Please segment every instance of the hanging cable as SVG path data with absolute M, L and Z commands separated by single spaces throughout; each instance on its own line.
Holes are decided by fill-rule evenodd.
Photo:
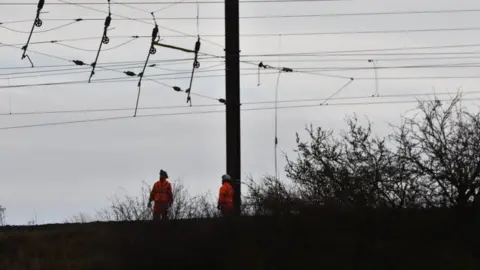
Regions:
M 260 81 L 260 75 L 261 71 L 259 71 L 263 68 L 264 69 L 272 68 L 273 70 L 273 67 L 266 65 L 263 64 L 263 62 L 260 62 L 258 65 L 258 81 L 257 86 L 260 86 L 261 82 Z
M 275 151 L 274 152 L 275 158 L 274 163 L 275 161 L 275 175 L 277 180 L 279 179 L 278 170 L 278 127 L 277 129 L 278 123 L 278 94 L 280 77 L 283 71 L 279 71 L 276 83 L 275 94 L 275 119 L 274 128 L 275 136 L 274 147 Z
M 91 81 L 91 79 L 95 73 L 95 70 L 96 66 L 99 56 L 101 49 L 103 44 L 107 44 L 109 43 L 109 39 L 107 35 L 108 27 L 110 26 L 111 20 L 111 7 L 110 0 L 106 0 L 108 1 L 108 15 L 105 20 L 103 33 L 102 37 L 97 53 L 95 60 L 91 65 L 92 66 L 92 70 L 89 79 L 89 84 Z
M 373 64 L 373 68 L 375 76 L 375 93 L 371 96 L 373 97 L 377 96 L 378 98 L 379 94 L 379 84 L 377 71 L 376 60 L 369 60 L 367 61 Z
M 154 27 L 152 31 L 152 35 L 151 39 L 150 46 L 146 61 L 145 62 L 142 72 L 138 75 L 140 78 L 138 82 L 138 92 L 135 110 L 134 115 L 135 118 L 137 114 L 137 113 L 140 96 L 141 90 L 141 84 L 144 74 L 146 68 L 150 57 L 150 55 L 156 54 L 156 50 L 154 46 L 154 43 L 158 42 L 160 39 L 158 24 L 157 23 L 153 11 L 151 14 L 153 18 L 155 26 Z
M 263 62 L 260 62 L 258 65 L 258 70 L 257 83 L 257 87 L 260 86 L 260 70 L 263 64 Z
M 34 67 L 34 65 L 30 58 L 26 53 L 27 49 L 31 39 L 35 26 L 37 27 L 41 27 L 43 23 L 41 19 L 40 18 L 40 13 L 44 6 L 45 2 L 45 0 L 39 0 L 37 8 L 36 16 L 29 35 L 27 42 L 22 48 L 23 52 L 21 59 L 23 60 L 26 56 L 27 57 L 32 67 Z

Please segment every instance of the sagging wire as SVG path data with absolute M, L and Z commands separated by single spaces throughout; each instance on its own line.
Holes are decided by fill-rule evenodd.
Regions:
M 368 60 L 368 62 L 373 64 L 375 77 L 375 93 L 371 96 L 374 97 L 379 97 L 379 84 L 377 71 L 376 60 Z
M 41 19 L 40 18 L 40 13 L 44 6 L 45 2 L 45 0 L 39 0 L 37 7 L 36 17 L 35 18 L 26 44 L 22 47 L 23 53 L 21 58 L 22 60 L 26 57 L 27 57 L 32 67 L 34 67 L 34 65 L 32 61 L 28 55 L 26 53 L 27 49 L 29 44 L 35 27 L 41 27 L 43 23 Z
M 91 49 L 86 49 L 74 46 L 68 45 L 57 41 L 55 42 L 50 42 L 54 44 L 55 44 L 69 48 L 73 49 L 78 50 L 89 52 L 95 51 L 97 50 Z M 132 39 L 129 40 L 121 43 L 120 44 L 110 48 L 102 50 L 105 51 L 109 51 L 122 47 L 135 40 L 139 38 L 138 36 L 132 36 Z
M 42 31 L 38 31 L 36 32 L 37 34 L 42 33 L 50 32 L 56 30 L 69 26 L 78 22 L 82 21 L 83 19 L 79 18 L 81 19 L 76 19 L 75 21 L 65 24 L 52 28 Z M 3 27 L 1 22 L 0 24 L 0 27 L 8 30 L 13 32 L 20 33 L 24 33 L 22 34 L 29 33 L 31 32 L 26 31 L 22 31 L 14 29 L 4 26 Z
M 135 118 L 137 114 L 137 113 L 140 96 L 141 90 L 141 84 L 144 74 L 146 68 L 149 60 L 150 56 L 156 54 L 156 50 L 154 46 L 156 42 L 160 41 L 159 28 L 153 12 L 151 14 L 153 18 L 155 24 L 153 29 L 152 32 L 151 40 L 148 54 L 142 72 L 138 75 L 140 78 L 137 85 L 138 87 L 138 91 L 136 105 L 134 115 Z M 127 74 L 129 73 L 125 72 L 126 75 L 131 76 L 133 75 L 131 74 Z
M 89 79 L 89 84 L 91 81 L 91 79 L 95 73 L 95 70 L 96 66 L 99 56 L 101 49 L 103 44 L 107 44 L 109 43 L 109 39 L 107 35 L 107 32 L 110 25 L 112 19 L 111 16 L 111 7 L 110 0 L 106 0 L 108 1 L 108 15 L 105 20 L 103 33 L 99 47 L 97 53 L 95 60 L 91 65 L 92 66 L 92 70 Z
M 187 99 L 186 102 L 191 106 L 192 106 L 191 95 L 191 89 L 193 81 L 194 75 L 196 69 L 200 68 L 200 64 L 198 60 L 198 54 L 200 50 L 201 44 L 199 21 L 200 6 L 198 0 L 197 1 L 197 14 L 196 19 L 197 19 L 196 23 L 197 29 L 197 40 L 195 44 L 194 59 L 193 63 L 192 70 L 189 87 L 186 91 L 187 95 Z

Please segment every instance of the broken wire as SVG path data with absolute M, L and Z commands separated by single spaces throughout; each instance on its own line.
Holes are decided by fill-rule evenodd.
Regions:
M 26 53 L 27 49 L 31 39 L 35 26 L 37 27 L 41 27 L 43 23 L 41 19 L 40 18 L 40 13 L 44 6 L 45 2 L 45 0 L 39 0 L 37 8 L 36 16 L 33 23 L 27 42 L 22 48 L 23 52 L 21 59 L 23 60 L 26 56 L 27 57 L 32 67 L 34 67 L 34 65 L 30 58 Z
M 89 79 L 89 84 L 91 81 L 91 79 L 95 73 L 95 70 L 96 66 L 99 56 L 101 49 L 103 44 L 107 44 L 109 43 L 109 39 L 107 35 L 108 27 L 110 26 L 111 20 L 111 11 L 110 0 L 106 0 L 108 1 L 108 15 L 105 20 L 104 27 L 104 29 L 102 37 L 97 53 L 95 60 L 91 65 L 92 66 L 92 70 Z

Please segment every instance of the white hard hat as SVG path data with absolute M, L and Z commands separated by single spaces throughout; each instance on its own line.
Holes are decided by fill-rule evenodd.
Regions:
M 231 180 L 231 177 L 227 174 L 226 174 L 222 176 L 222 180 Z

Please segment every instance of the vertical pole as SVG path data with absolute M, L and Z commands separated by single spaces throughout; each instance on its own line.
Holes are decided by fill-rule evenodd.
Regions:
M 234 200 L 235 213 L 240 216 L 241 202 L 241 156 L 240 147 L 241 143 L 240 120 L 240 71 L 239 56 L 240 52 L 239 43 L 239 0 L 225 0 L 225 42 L 226 76 L 226 87 L 225 91 L 226 103 L 226 157 L 227 173 L 231 176 L 235 193 Z

